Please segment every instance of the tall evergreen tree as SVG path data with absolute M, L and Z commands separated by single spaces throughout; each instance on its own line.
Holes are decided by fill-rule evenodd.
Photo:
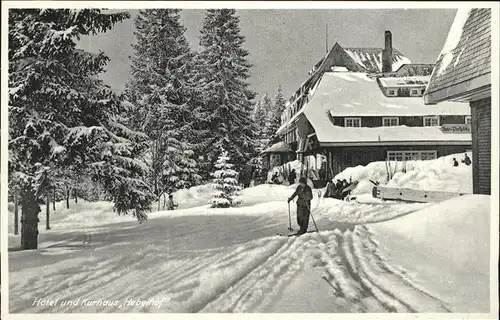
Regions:
M 267 123 L 267 114 L 263 107 L 262 99 L 257 101 L 254 108 L 253 116 L 253 120 L 256 126 L 255 131 L 255 146 L 256 152 L 255 156 L 258 157 L 263 150 L 267 143 L 267 140 L 265 135 L 266 131 L 265 130 Z
M 238 167 L 249 160 L 255 152 L 254 142 L 256 127 L 252 120 L 252 100 L 256 94 L 250 90 L 248 82 L 250 64 L 247 60 L 248 51 L 243 48 L 244 38 L 240 33 L 239 18 L 236 14 L 234 9 L 208 9 L 203 21 L 200 41 L 201 51 L 198 55 L 198 64 L 199 82 L 202 88 L 206 113 L 205 125 L 210 131 L 210 138 L 206 153 L 210 162 L 215 161 L 223 145 Z
M 22 232 L 21 243 L 23 249 L 36 249 L 38 245 L 38 215 L 40 208 L 37 200 L 42 184 L 40 170 L 71 170 L 76 174 L 86 174 L 101 182 L 115 200 L 115 207 L 120 214 L 132 211 L 140 220 L 151 207 L 152 194 L 142 178 L 147 168 L 137 157 L 141 154 L 145 137 L 141 134 L 128 129 L 126 120 L 121 113 L 127 105 L 98 79 L 98 74 L 103 72 L 109 58 L 102 52 L 95 54 L 76 49 L 76 43 L 81 36 L 107 31 L 116 23 L 129 17 L 128 13 L 104 13 L 95 9 L 72 10 L 66 9 L 14 9 L 9 11 L 9 170 L 9 183 L 20 188 L 22 212 Z
M 271 115 L 273 107 L 273 103 L 269 97 L 267 93 L 262 96 L 260 100 L 261 112 L 260 118 L 258 123 L 258 127 L 256 131 L 257 136 L 256 140 L 257 142 L 257 146 L 256 148 L 259 152 L 265 149 L 269 144 L 269 128 L 271 125 Z
M 188 187 L 198 182 L 199 178 L 197 164 L 195 158 L 195 150 L 200 147 L 199 141 L 202 133 L 199 129 L 197 118 L 201 113 L 195 108 L 200 105 L 198 101 L 193 80 L 193 67 L 192 63 L 193 55 L 190 51 L 185 34 L 185 28 L 180 24 L 179 9 L 152 9 L 141 10 L 135 20 L 137 44 L 133 45 L 134 53 L 132 60 L 132 74 L 127 87 L 127 94 L 133 102 L 136 107 L 133 113 L 135 128 L 147 134 L 151 138 L 148 160 L 152 168 L 150 180 L 159 203 L 162 194 L 169 189 L 174 189 Z
M 275 132 L 280 128 L 281 124 L 281 115 L 285 109 L 286 102 L 284 98 L 281 86 L 278 87 L 275 98 L 273 107 L 269 115 L 270 115 L 269 125 L 267 128 L 267 134 L 266 134 L 269 139 L 270 143 L 273 143 L 279 140 L 279 138 Z
M 261 128 L 265 126 L 266 118 L 266 114 L 262 106 L 262 104 L 261 100 L 259 100 L 255 103 L 253 113 L 253 120 L 257 125 L 260 129 Z
M 273 113 L 273 103 L 268 94 L 267 93 L 261 98 L 262 108 L 265 114 L 265 127 L 268 128 L 270 127 Z

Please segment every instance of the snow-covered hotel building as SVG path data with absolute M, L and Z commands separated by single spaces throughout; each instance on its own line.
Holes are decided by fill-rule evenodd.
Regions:
M 382 161 L 388 158 L 392 160 L 431 159 L 445 155 L 465 152 L 471 149 L 472 142 L 470 129 L 471 113 L 468 104 L 456 102 L 444 102 L 437 105 L 428 105 L 424 103 L 423 95 L 428 84 L 433 65 L 423 64 L 412 64 L 409 59 L 397 50 L 392 48 L 392 32 L 385 31 L 385 48 L 343 48 L 337 42 L 322 60 L 318 62 L 310 72 L 308 78 L 288 101 L 287 106 L 281 116 L 282 124 L 277 132 L 301 160 L 306 155 L 315 155 L 322 154 L 326 160 L 327 179 L 348 167 L 367 164 L 374 161 Z

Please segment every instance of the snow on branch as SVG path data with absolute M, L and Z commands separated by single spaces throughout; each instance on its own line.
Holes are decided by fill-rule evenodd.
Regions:
M 226 208 L 239 205 L 241 202 L 237 197 L 242 188 L 238 184 L 237 178 L 238 172 L 232 169 L 233 165 L 229 163 L 230 159 L 228 152 L 223 149 L 215 165 L 218 170 L 213 173 L 213 187 L 215 190 L 211 202 L 212 208 Z

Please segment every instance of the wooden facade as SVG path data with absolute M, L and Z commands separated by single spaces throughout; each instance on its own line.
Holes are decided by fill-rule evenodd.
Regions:
M 376 146 L 362 146 L 340 147 L 324 147 L 321 153 L 327 155 L 328 178 L 332 178 L 337 174 L 349 167 L 354 167 L 360 165 L 364 166 L 372 162 L 381 161 L 385 161 L 388 157 L 388 152 L 407 151 L 435 151 L 436 157 L 439 157 L 457 153 L 464 153 L 471 148 L 470 146 L 464 145 L 425 145 L 419 146 L 410 145 L 406 146 L 392 146 L 388 147 Z M 405 161 L 404 159 L 400 161 Z
M 473 155 L 472 159 L 473 163 L 473 192 L 476 194 L 491 194 L 491 98 L 481 99 L 482 100 L 472 101 L 470 104 L 472 112 L 472 145 Z

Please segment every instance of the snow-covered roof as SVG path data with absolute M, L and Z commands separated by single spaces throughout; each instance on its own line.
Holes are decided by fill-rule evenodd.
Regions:
M 327 128 L 333 125 L 329 119 L 328 114 L 335 116 L 404 116 L 461 115 L 467 116 L 471 114 L 469 105 L 465 103 L 451 102 L 446 102 L 436 105 L 426 105 L 421 97 L 388 97 L 383 94 L 376 80 L 369 77 L 364 73 L 344 72 L 326 72 L 319 81 L 309 102 L 304 105 L 290 120 L 278 129 L 279 134 L 283 133 L 288 125 L 304 113 L 314 128 L 323 126 Z M 400 81 L 401 78 L 379 78 L 381 82 L 392 83 L 392 81 Z M 422 81 L 429 78 L 424 76 L 417 77 L 407 77 L 403 79 L 415 79 Z
M 429 84 L 424 96 L 428 103 L 436 103 L 445 100 L 453 99 L 464 102 L 468 98 L 462 99 L 460 97 L 474 91 L 477 96 L 477 91 L 485 86 L 488 91 L 491 84 L 490 73 L 491 75 L 491 9 L 487 8 L 483 8 L 469 9 L 466 8 L 458 10 L 454 21 L 451 27 L 446 41 L 438 58 Z M 467 83 L 467 82 L 474 79 L 474 83 Z
M 281 141 L 279 142 L 274 144 L 269 147 L 263 151 L 261 152 L 264 153 L 271 153 L 288 152 L 292 152 L 291 148 L 285 142 Z
M 292 105 L 292 100 L 296 101 L 300 95 L 301 89 L 312 85 L 317 86 L 316 79 L 324 72 L 342 72 L 347 70 L 359 72 L 378 73 L 379 75 L 382 71 L 382 48 L 345 48 L 336 43 L 334 45 L 319 62 L 315 64 L 308 77 L 294 94 L 288 101 L 288 105 Z M 393 49 L 392 54 L 393 65 L 392 70 L 398 70 L 405 65 L 411 64 L 411 61 L 396 49 Z M 283 124 L 276 132 L 279 134 L 283 133 L 285 129 L 291 125 L 296 119 L 302 115 L 305 105 L 302 108 Z M 330 63 L 334 62 L 337 56 L 347 58 L 346 65 L 342 66 L 334 65 L 330 68 L 326 68 Z M 314 94 L 314 88 L 305 89 L 307 90 L 311 89 L 310 95 Z M 345 67 L 350 64 L 349 68 Z
M 370 72 L 382 72 L 382 48 L 344 48 L 345 52 L 359 65 L 365 69 Z M 411 63 L 411 61 L 400 52 L 396 49 L 393 49 L 392 59 L 393 61 L 392 70 L 398 70 L 402 65 Z
M 466 103 L 449 102 L 437 105 L 425 105 L 422 97 L 388 97 L 383 94 L 375 79 L 369 78 L 365 73 L 336 73 L 325 73 L 318 86 L 314 95 L 310 101 L 304 108 L 305 114 L 310 122 L 314 122 L 319 118 L 325 118 L 329 111 L 333 116 L 414 116 L 437 115 L 471 115 L 470 108 Z M 330 121 L 327 117 L 324 121 L 330 123 Z
M 382 127 L 345 127 L 335 126 L 331 123 L 327 128 L 321 127 L 315 128 L 318 138 L 321 143 L 339 144 L 357 144 L 376 143 L 380 145 L 394 143 L 405 144 L 412 143 L 425 142 L 452 144 L 470 144 L 472 139 L 470 133 L 443 133 L 439 127 L 410 127 L 404 126 Z
M 395 77 L 379 78 L 380 83 L 384 87 L 418 87 L 425 86 L 429 83 L 430 76 L 413 76 L 411 77 Z
M 470 107 L 464 103 L 448 102 L 437 105 L 425 105 L 422 97 L 386 97 L 382 92 L 375 79 L 369 78 L 365 73 L 341 72 L 324 73 L 312 98 L 299 112 L 303 112 L 315 130 L 319 141 L 323 142 L 338 138 L 329 115 L 338 116 L 414 116 L 437 115 L 470 115 Z M 435 132 L 435 128 L 431 129 L 419 127 L 408 131 L 418 130 Z M 399 133 L 402 139 L 409 139 L 403 130 Z M 450 134 L 445 134 L 444 140 L 452 138 Z

